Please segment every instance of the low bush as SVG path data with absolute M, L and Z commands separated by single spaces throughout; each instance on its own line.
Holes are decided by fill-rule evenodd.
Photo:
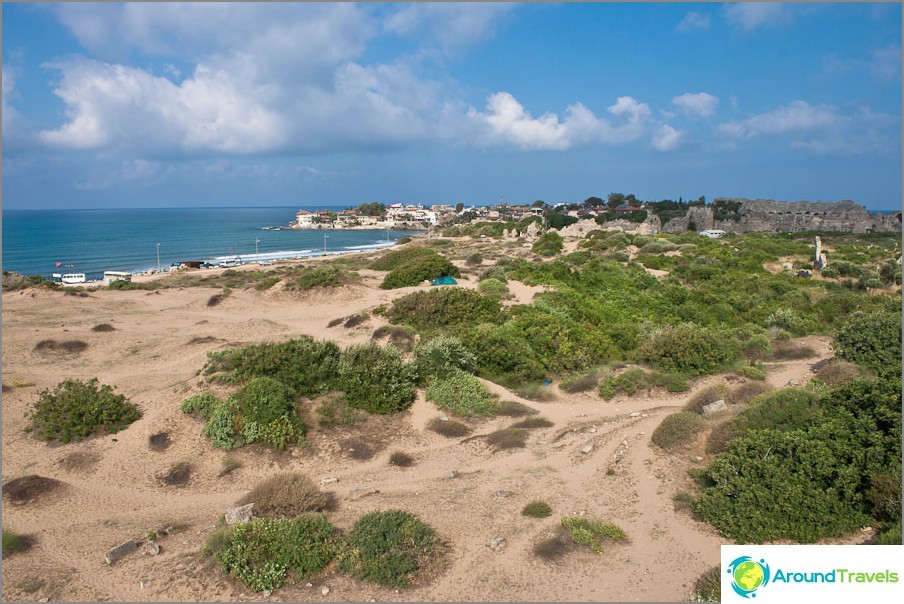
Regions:
M 503 401 L 496 406 L 495 415 L 509 417 L 521 417 L 538 414 L 538 411 L 530 407 L 514 401 Z
M 318 426 L 323 429 L 330 429 L 339 426 L 351 426 L 362 422 L 366 420 L 366 414 L 349 406 L 347 402 L 341 397 L 334 397 L 329 398 L 315 408 L 315 412 L 318 418 Z
M 339 347 L 331 341 L 317 341 L 307 335 L 283 343 L 260 344 L 229 350 L 208 353 L 208 362 L 204 372 L 215 377 L 221 373 L 221 379 L 233 384 L 242 384 L 259 377 L 268 377 L 276 379 L 293 389 L 296 394 L 309 397 L 329 391 L 333 388 L 340 352 Z
M 482 264 L 483 260 L 483 256 L 479 252 L 475 252 L 467 257 L 465 261 L 466 265 L 470 267 L 478 266 Z
M 497 264 L 485 270 L 479 277 L 479 282 L 482 282 L 486 280 L 493 279 L 504 284 L 507 283 L 507 275 L 506 268 Z
M 271 591 L 284 585 L 291 578 L 296 581 L 303 580 L 322 570 L 329 564 L 339 551 L 341 539 L 337 531 L 324 517 L 317 515 L 303 515 L 292 519 L 276 518 L 256 518 L 248 522 L 236 525 L 208 549 L 212 551 L 216 548 L 214 558 L 225 572 L 234 576 L 250 589 L 257 592 Z
M 883 375 L 888 373 L 900 375 L 902 352 L 901 336 L 902 332 L 902 318 L 899 309 L 895 312 L 875 312 L 871 313 L 857 312 L 851 315 L 841 326 L 836 341 L 839 356 L 878 374 Z
M 652 442 L 663 449 L 670 449 L 689 444 L 697 434 L 705 430 L 707 423 L 702 417 L 694 413 L 685 411 L 667 416 L 654 431 L 651 437 Z
M 205 391 L 184 400 L 180 406 L 180 410 L 184 413 L 189 415 L 197 413 L 200 418 L 206 421 L 210 416 L 218 405 L 222 404 L 222 401 L 209 391 Z
M 728 450 L 732 441 L 740 437 L 743 433 L 737 422 L 730 419 L 714 425 L 708 436 L 705 447 L 707 453 L 714 454 L 722 453 Z
M 752 400 L 749 407 L 743 410 L 734 420 L 741 431 L 771 429 L 769 430 L 789 431 L 804 428 L 813 420 L 819 408 L 818 397 L 811 393 L 801 389 L 793 388 L 787 388 L 761 395 Z
M 178 462 L 168 467 L 165 471 L 159 473 L 156 477 L 161 483 L 167 486 L 182 487 L 188 484 L 191 478 L 193 468 L 191 463 L 187 462 Z
M 810 346 L 787 339 L 775 339 L 771 344 L 771 358 L 774 360 L 795 360 L 809 358 L 816 356 L 816 351 Z
M 510 297 L 510 291 L 506 283 L 494 278 L 490 278 L 479 281 L 478 290 L 483 294 L 488 297 L 495 300 L 501 300 Z
M 519 396 L 528 400 L 542 402 L 547 402 L 555 399 L 555 394 L 549 386 L 541 382 L 529 382 L 517 388 L 515 392 Z
M 845 384 L 856 378 L 861 377 L 863 373 L 856 364 L 839 359 L 833 359 L 820 368 L 815 373 L 815 377 L 830 386 L 837 387 Z
M 879 533 L 872 542 L 873 545 L 902 545 L 902 522 L 900 518 L 897 521 L 883 525 Z
M 102 333 L 115 331 L 117 329 L 110 324 L 106 323 L 101 323 L 103 324 L 98 324 L 92 327 L 92 331 Z
M 694 394 L 685 405 L 683 410 L 702 415 L 704 406 L 712 403 L 718 400 L 726 400 L 727 392 L 727 387 L 723 384 L 714 384 L 703 389 Z
M 370 459 L 374 456 L 375 452 L 370 442 L 366 441 L 360 437 L 353 437 L 342 440 L 339 444 L 342 451 L 354 460 L 363 461 Z
M 431 382 L 426 391 L 427 400 L 433 401 L 439 409 L 444 409 L 465 416 L 492 416 L 497 406 L 496 399 L 476 377 L 461 370 L 454 370 L 445 379 L 437 379 Z
M 404 468 L 410 467 L 414 465 L 417 460 L 412 455 L 399 451 L 395 451 L 390 455 L 389 464 Z
M 289 291 L 307 291 L 316 288 L 338 287 L 352 282 L 352 274 L 346 271 L 333 266 L 314 266 L 312 267 L 301 267 L 292 273 L 290 277 L 286 279 L 285 289 Z
M 50 339 L 38 341 L 33 350 L 41 354 L 50 353 L 77 354 L 87 350 L 89 346 L 86 342 L 79 340 L 68 340 L 60 342 Z
M 504 318 L 499 302 L 491 299 L 475 291 L 461 288 L 445 287 L 415 292 L 395 300 L 387 314 L 390 321 L 397 324 L 401 323 L 410 325 L 421 331 L 428 331 L 451 326 L 485 323 L 500 323 Z
M 533 417 L 521 420 L 511 425 L 510 428 L 515 429 L 523 429 L 527 430 L 532 429 L 545 428 L 554 426 L 555 424 L 546 418 L 538 417 Z
M 536 254 L 549 257 L 554 256 L 562 252 L 564 239 L 557 233 L 552 231 L 548 231 L 537 240 L 532 246 L 531 251 Z
M 31 405 L 26 414 L 28 421 L 27 431 L 32 431 L 45 440 L 57 440 L 66 443 L 103 432 L 112 434 L 121 430 L 140 418 L 141 414 L 135 405 L 128 402 L 124 395 L 114 393 L 113 388 L 108 385 L 98 385 L 97 377 L 86 381 L 66 380 L 57 385 L 53 390 L 46 389 L 39 393 L 37 401 Z
M 575 547 L 569 536 L 556 535 L 542 540 L 536 543 L 533 548 L 534 555 L 548 562 L 555 562 L 559 560 L 568 553 Z
M 524 429 L 510 428 L 506 428 L 491 433 L 486 436 L 486 442 L 497 451 L 515 448 L 525 448 L 528 432 Z
M 470 434 L 471 429 L 467 424 L 449 419 L 445 421 L 437 417 L 430 420 L 426 427 L 430 430 L 444 436 L 452 438 L 462 437 Z
M 597 521 L 580 516 L 562 518 L 562 526 L 568 530 L 572 541 L 576 544 L 586 546 L 596 553 L 602 553 L 603 547 L 607 542 L 627 540 L 627 535 L 621 528 L 614 524 Z
M 390 272 L 384 279 L 380 286 L 383 289 L 394 289 L 418 285 L 425 280 L 430 281 L 445 276 L 460 277 L 460 272 L 456 266 L 443 256 L 436 254 L 414 259 L 399 266 Z
M 442 542 L 434 530 L 415 515 L 401 510 L 376 511 L 361 517 L 355 524 L 348 536 L 348 547 L 339 561 L 339 569 L 355 577 L 391 587 L 406 587 L 416 581 L 419 573 L 436 561 L 443 551 Z
M 753 365 L 745 364 L 735 371 L 737 374 L 748 379 L 764 381 L 766 378 L 765 372 L 760 368 Z
M 55 492 L 62 488 L 66 484 L 56 479 L 35 475 L 27 475 L 22 477 L 10 480 L 2 484 L 2 495 L 14 504 L 24 504 Z
M 535 500 L 525 505 L 521 512 L 523 516 L 534 518 L 544 518 L 550 516 L 552 513 L 552 509 L 546 502 Z
M 639 351 L 640 358 L 656 365 L 662 370 L 693 375 L 699 375 L 715 373 L 729 365 L 737 358 L 739 351 L 733 339 L 709 329 L 691 324 L 684 324 L 674 327 L 664 327 L 653 333 L 649 339 L 643 343 Z
M 387 338 L 387 343 L 392 345 L 404 352 L 411 352 L 414 347 L 416 336 L 415 330 L 410 327 L 402 325 L 385 325 L 376 329 L 372 336 L 372 340 L 377 341 Z
M 472 372 L 476 367 L 476 358 L 467 350 L 459 339 L 455 337 L 440 335 L 418 346 L 414 352 L 414 359 L 419 379 L 423 383 L 427 383 L 435 379 L 446 379 L 458 371 Z
M 721 581 L 722 575 L 720 566 L 713 566 L 706 571 L 695 581 L 693 594 L 691 594 L 690 601 L 699 602 L 721 602 Z
M 24 550 L 26 547 L 28 542 L 25 537 L 11 530 L 4 527 L 2 530 L 2 555 L 5 557 L 13 553 Z
M 345 395 L 345 400 L 351 407 L 364 410 L 375 414 L 391 414 L 408 409 L 415 400 L 415 391 L 416 371 L 413 366 L 403 361 L 398 350 L 393 347 L 381 347 L 373 343 L 350 346 L 343 351 L 338 366 L 338 385 Z
M 253 515 L 271 518 L 279 517 L 292 518 L 308 512 L 321 512 L 332 507 L 331 498 L 320 490 L 318 486 L 309 478 L 303 474 L 297 473 L 281 473 L 259 483 L 238 501 L 238 505 L 245 505 L 254 502 Z
M 408 247 L 406 248 L 392 251 L 385 254 L 370 264 L 369 268 L 382 271 L 392 271 L 407 263 L 423 258 L 427 258 L 437 256 L 437 252 L 429 247 Z
M 598 387 L 600 378 L 596 371 L 591 371 L 586 373 L 570 377 L 562 381 L 560 388 L 566 392 L 573 393 L 584 392 L 594 390 Z
M 751 402 L 755 397 L 773 390 L 772 386 L 766 383 L 758 382 L 747 382 L 729 390 L 726 396 L 726 402 L 731 405 L 745 405 Z

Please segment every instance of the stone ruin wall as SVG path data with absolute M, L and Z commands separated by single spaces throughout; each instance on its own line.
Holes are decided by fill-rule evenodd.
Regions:
M 784 202 L 769 200 L 753 200 L 738 198 L 716 198 L 714 202 L 727 201 L 740 203 L 741 221 L 726 220 L 714 221 L 712 207 L 690 208 L 687 216 L 670 220 L 661 230 L 666 233 L 682 233 L 687 231 L 691 219 L 696 223 L 696 230 L 717 229 L 735 233 L 762 232 L 836 231 L 854 233 L 881 232 L 902 232 L 901 214 L 871 214 L 862 206 L 851 201 L 843 201 L 835 203 L 823 202 Z

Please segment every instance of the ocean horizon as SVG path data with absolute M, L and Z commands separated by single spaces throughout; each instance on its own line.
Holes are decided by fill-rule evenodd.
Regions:
M 392 230 L 274 230 L 292 223 L 298 210 L 323 210 L 324 206 L 275 206 L 271 207 L 83 209 L 49 210 L 2 210 L 2 269 L 28 275 L 42 275 L 49 278 L 55 272 L 84 272 L 89 280 L 101 278 L 104 271 L 112 270 L 139 273 L 158 268 L 157 251 L 159 242 L 159 268 L 166 271 L 174 262 L 193 261 L 217 262 L 238 257 L 247 262 L 309 257 L 387 247 L 412 232 Z M 342 209 L 346 206 L 325 206 L 331 210 Z

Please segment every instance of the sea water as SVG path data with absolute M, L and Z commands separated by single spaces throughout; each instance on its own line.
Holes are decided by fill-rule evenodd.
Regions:
M 411 231 L 317 229 L 313 230 L 273 230 L 293 222 L 299 209 L 320 210 L 324 208 L 276 207 L 250 208 L 103 209 L 83 210 L 2 210 L 2 270 L 49 277 L 56 272 L 84 272 L 88 279 L 100 279 L 105 270 L 139 273 L 158 268 L 158 243 L 160 268 L 165 271 L 174 263 L 191 260 L 217 262 L 238 257 L 245 262 L 307 257 L 386 247 L 406 235 L 412 235 Z

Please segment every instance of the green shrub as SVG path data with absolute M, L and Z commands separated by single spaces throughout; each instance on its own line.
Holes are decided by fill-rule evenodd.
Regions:
M 736 358 L 739 352 L 736 345 L 732 339 L 707 328 L 696 326 L 692 324 L 684 324 L 674 327 L 665 327 L 655 333 L 641 347 L 639 354 L 642 359 L 655 364 L 665 371 L 697 375 L 715 373 L 732 363 Z
M 284 473 L 278 474 L 259 483 L 237 502 L 239 506 L 254 503 L 253 511 L 255 516 L 294 518 L 308 512 L 321 512 L 331 507 L 331 501 L 329 496 L 321 491 L 317 485 L 309 478 L 303 474 L 297 473 Z
M 340 389 L 344 391 L 346 401 L 351 407 L 377 414 L 391 414 L 408 409 L 415 400 L 415 392 L 416 372 L 413 366 L 403 361 L 397 349 L 393 347 L 381 347 L 373 343 L 351 346 L 343 351 L 338 366 L 338 381 Z
M 732 420 L 727 420 L 714 426 L 707 438 L 706 445 L 706 452 L 712 454 L 722 453 L 728 450 L 732 441 L 743 435 L 743 432 L 738 423 Z
M 557 233 L 552 231 L 548 231 L 539 238 L 533 245 L 531 249 L 533 253 L 543 256 L 554 256 L 562 252 L 564 239 Z
M 425 280 L 431 281 L 437 278 L 447 276 L 460 277 L 460 271 L 448 260 L 439 254 L 426 256 L 414 259 L 399 266 L 388 274 L 380 286 L 383 289 L 393 289 L 418 285 Z
M 864 374 L 856 364 L 839 359 L 834 359 L 819 368 L 814 377 L 833 387 L 841 386 Z
M 685 411 L 667 416 L 654 431 L 651 437 L 652 442 L 663 449 L 670 449 L 689 444 L 695 436 L 706 428 L 706 421 L 697 414 Z
M 482 273 L 479 278 L 480 282 L 490 279 L 496 280 L 504 284 L 507 283 L 507 276 L 505 267 L 498 264 L 489 268 Z
M 447 410 L 465 416 L 492 416 L 497 406 L 496 399 L 476 377 L 461 370 L 454 369 L 443 379 L 438 378 L 431 382 L 426 391 L 427 400 L 433 401 L 438 408 Z
M 872 542 L 873 545 L 902 545 L 902 522 L 900 518 L 897 521 L 883 526 L 880 532 Z
M 516 389 L 516 394 L 523 398 L 534 401 L 550 401 L 554 399 L 555 395 L 551 389 L 542 382 L 529 382 Z
M 415 292 L 395 300 L 388 313 L 388 317 L 391 322 L 408 324 L 419 330 L 426 331 L 460 325 L 472 325 L 482 323 L 499 323 L 504 319 L 499 302 L 491 299 L 475 291 L 461 288 L 445 287 Z
M 351 276 L 348 272 L 333 266 L 320 265 L 322 266 L 302 267 L 295 272 L 293 278 L 287 279 L 285 288 L 288 290 L 306 291 L 318 287 L 336 287 L 344 285 L 351 281 Z
M 418 259 L 437 256 L 437 252 L 429 247 L 408 247 L 406 248 L 392 251 L 387 253 L 370 264 L 369 268 L 375 270 L 388 271 L 392 271 L 403 265 Z
M 214 410 L 222 401 L 210 392 L 205 391 L 184 400 L 180 406 L 180 410 L 184 413 L 189 415 L 197 413 L 201 419 L 206 421 L 210 417 Z
M 551 507 L 546 502 L 534 500 L 525 505 L 521 512 L 523 516 L 534 518 L 544 518 L 549 516 L 553 513 Z
M 562 518 L 562 526 L 568 530 L 571 538 L 574 543 L 588 547 L 596 553 L 601 554 L 603 549 L 603 545 L 610 541 L 627 541 L 627 536 L 621 528 L 614 524 L 597 521 L 580 516 Z
M 900 376 L 902 352 L 901 340 L 902 328 L 902 318 L 899 312 L 854 313 L 840 328 L 836 342 L 839 356 L 864 367 L 880 375 L 892 373 Z
M 710 568 L 706 571 L 695 581 L 693 594 L 691 596 L 690 601 L 699 602 L 721 602 L 721 577 L 722 575 L 720 566 L 715 566 Z
M 317 515 L 304 515 L 291 519 L 256 518 L 248 522 L 235 525 L 222 542 L 216 545 L 221 548 L 213 554 L 223 571 L 234 576 L 250 589 L 257 592 L 271 591 L 284 585 L 288 579 L 303 580 L 324 569 L 337 554 L 341 543 L 339 533 L 324 517 Z
M 328 429 L 338 426 L 351 426 L 366 420 L 365 413 L 349 406 L 347 402 L 341 397 L 331 397 L 316 407 L 315 411 L 318 416 L 318 427 Z
M 491 299 L 500 300 L 509 296 L 510 292 L 509 288 L 505 283 L 495 278 L 490 278 L 479 281 L 478 290 L 483 294 Z
M 729 390 L 726 396 L 726 402 L 731 405 L 745 405 L 749 403 L 756 397 L 769 391 L 773 390 L 772 386 L 766 383 L 754 382 L 747 382 Z
M 599 375 L 595 370 L 579 375 L 569 377 L 561 383 L 560 388 L 565 391 L 571 393 L 586 392 L 597 388 L 599 381 Z
M 702 415 L 704 406 L 712 403 L 718 400 L 725 400 L 727 395 L 727 389 L 724 384 L 714 384 L 699 391 L 692 396 L 685 405 L 684 410 L 690 412 Z
M 414 352 L 414 361 L 417 368 L 418 376 L 421 382 L 428 382 L 433 379 L 444 379 L 458 371 L 472 372 L 476 367 L 476 358 L 467 350 L 459 339 L 455 337 L 440 335 L 418 346 Z
M 97 377 L 86 381 L 66 380 L 58 384 L 53 391 L 46 389 L 40 392 L 38 400 L 31 405 L 27 413 L 28 425 L 26 430 L 33 431 L 41 438 L 48 440 L 58 440 L 65 443 L 84 438 L 102 432 L 117 433 L 142 416 L 135 404 L 127 402 L 125 395 L 115 394 L 112 387 L 108 385 L 98 386 Z
M 745 364 L 738 369 L 736 373 L 741 376 L 749 379 L 762 381 L 766 379 L 766 375 L 763 370 L 753 365 Z
M 811 422 L 818 410 L 818 397 L 811 393 L 801 389 L 793 388 L 788 388 L 761 395 L 752 400 L 749 407 L 744 410 L 734 419 L 744 431 L 768 429 L 786 431 L 804 428 Z
M 2 553 L 4 557 L 12 553 L 23 550 L 27 547 L 27 539 L 16 532 L 4 527 L 2 530 Z
M 232 397 L 238 413 L 247 421 L 252 421 L 262 425 L 276 420 L 287 415 L 297 418 L 298 408 L 290 388 L 278 380 L 268 377 L 254 378 L 235 393 Z
M 483 256 L 479 252 L 475 252 L 467 257 L 466 262 L 467 266 L 478 266 L 482 264 L 483 260 Z
M 242 384 L 259 377 L 268 377 L 276 379 L 293 389 L 297 395 L 312 397 L 333 389 L 340 354 L 339 347 L 331 341 L 317 341 L 307 335 L 283 343 L 261 344 L 219 352 L 208 353 L 208 363 L 204 373 L 210 375 L 223 374 L 223 379 L 229 383 Z
M 339 561 L 339 568 L 355 577 L 391 587 L 405 587 L 416 581 L 418 573 L 433 563 L 442 552 L 443 547 L 440 539 L 433 529 L 411 513 L 399 510 L 376 511 L 361 517 L 355 524 L 348 536 L 348 548 Z

